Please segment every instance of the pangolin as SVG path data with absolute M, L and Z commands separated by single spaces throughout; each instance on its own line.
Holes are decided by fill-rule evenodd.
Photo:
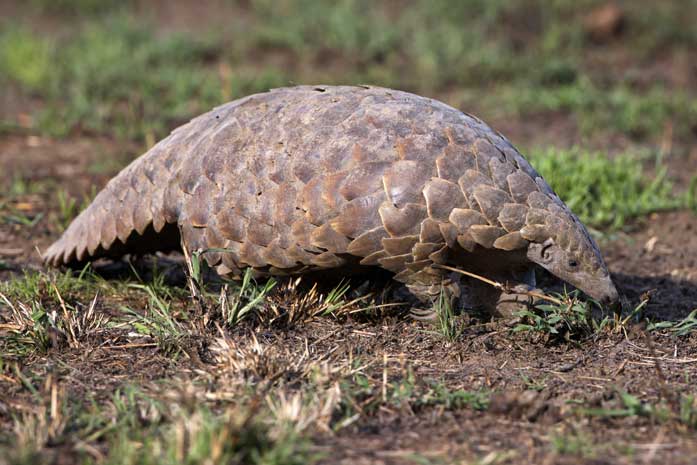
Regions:
M 538 265 L 604 304 L 616 303 L 618 296 L 598 247 L 584 226 L 509 141 L 477 118 L 440 102 L 401 91 L 369 86 L 298 86 L 253 95 L 222 105 L 178 128 L 116 175 L 45 253 L 45 260 L 52 265 L 77 263 L 101 257 L 187 247 L 187 251 L 197 251 L 222 275 L 239 275 L 249 266 L 259 275 L 285 275 L 332 269 L 339 272 L 377 266 L 389 271 L 414 294 L 426 300 L 444 288 L 461 301 L 477 305 L 474 282 L 438 267 L 444 265 L 528 286 L 534 285 L 533 267 Z

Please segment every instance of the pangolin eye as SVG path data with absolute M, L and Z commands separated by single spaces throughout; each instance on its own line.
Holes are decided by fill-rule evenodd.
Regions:
M 568 262 L 568 266 L 571 268 L 576 268 L 578 265 L 578 261 L 577 261 L 574 259 L 570 259 Z

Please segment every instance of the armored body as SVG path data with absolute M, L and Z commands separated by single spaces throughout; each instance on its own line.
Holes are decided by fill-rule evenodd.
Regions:
M 130 253 L 144 253 L 184 246 L 190 251 L 198 250 L 221 275 L 238 275 L 251 266 L 258 275 L 287 275 L 327 269 L 338 271 L 367 267 L 382 267 L 421 298 L 433 295 L 444 285 L 464 301 L 475 298 L 468 280 L 460 280 L 437 265 L 455 267 L 504 280 L 531 285 L 532 266 L 539 265 L 603 303 L 617 301 L 617 294 L 598 248 L 583 225 L 511 143 L 480 120 L 434 100 L 399 91 L 372 87 L 305 86 L 273 90 L 224 104 L 180 127 L 115 176 L 44 255 L 53 266 Z

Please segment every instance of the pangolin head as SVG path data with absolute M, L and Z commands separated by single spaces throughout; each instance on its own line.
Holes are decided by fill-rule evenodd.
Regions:
M 521 235 L 530 241 L 527 250 L 527 258 L 547 270 L 552 274 L 576 287 L 601 304 L 607 306 L 615 305 L 619 301 L 619 296 L 604 262 L 598 246 L 585 227 L 565 205 L 560 202 L 546 208 L 545 214 L 539 216 L 539 221 L 526 224 L 521 230 Z

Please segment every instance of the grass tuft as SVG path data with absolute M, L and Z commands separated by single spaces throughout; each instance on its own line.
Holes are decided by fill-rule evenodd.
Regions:
M 271 291 L 276 285 L 276 281 L 272 279 L 267 280 L 264 284 L 260 285 L 254 280 L 252 276 L 253 272 L 251 268 L 246 269 L 241 283 L 236 291 L 236 294 L 230 297 L 227 291 L 228 287 L 224 287 L 221 293 L 220 305 L 222 318 L 229 327 L 235 327 L 252 312 L 259 307 Z
M 187 314 L 175 315 L 172 309 L 170 296 L 160 295 L 153 286 L 138 284 L 131 284 L 130 288 L 146 292 L 148 299 L 147 311 L 143 314 L 128 307 L 122 307 L 122 311 L 131 317 L 129 323 L 140 334 L 154 338 L 160 348 L 166 353 L 176 356 L 181 350 L 184 344 L 184 340 L 190 335 L 190 331 L 179 319 L 186 319 Z
M 666 329 L 676 336 L 684 336 L 688 335 L 697 329 L 697 310 L 693 310 L 690 314 L 680 321 L 662 321 L 648 324 L 647 330 L 657 330 Z
M 564 150 L 550 149 L 533 151 L 529 157 L 530 161 L 560 197 L 579 218 L 589 226 L 607 228 L 621 228 L 630 219 L 655 211 L 679 206 L 681 201 L 672 195 L 672 187 L 666 176 L 666 168 L 657 163 L 655 175 L 650 176 L 645 169 L 646 158 L 624 153 L 612 158 L 599 153 L 588 152 L 578 148 Z
M 591 335 L 598 329 L 597 322 L 593 319 L 591 311 L 592 302 L 586 302 L 578 299 L 575 293 L 568 295 L 558 295 L 559 303 L 544 303 L 538 304 L 531 308 L 527 308 L 515 313 L 522 320 L 513 328 L 513 332 L 521 332 L 541 334 L 556 340 L 576 340 L 583 339 Z
M 582 432 L 574 432 L 567 434 L 553 434 L 550 441 L 551 447 L 556 454 L 563 455 L 567 455 L 580 457 L 588 459 L 596 457 L 598 453 L 597 447 L 591 436 Z
M 610 132 L 625 134 L 636 139 L 661 136 L 667 123 L 673 124 L 677 135 L 688 135 L 697 116 L 697 100 L 689 94 L 682 92 L 671 92 L 658 85 L 644 90 L 633 89 L 624 83 L 616 83 L 605 88 L 601 87 L 588 75 L 583 75 L 576 78 L 571 77 L 572 71 L 562 68 L 557 71 L 551 70 L 552 76 L 537 83 L 513 84 L 502 85 L 497 93 L 488 97 L 492 105 L 501 104 L 507 113 L 514 113 L 519 117 L 548 112 L 560 112 L 574 115 L 581 131 L 587 135 Z M 550 85 L 544 80 L 555 79 L 559 81 L 559 85 Z
M 198 407 L 190 411 L 166 412 L 169 421 L 119 428 L 108 435 L 109 453 L 103 463 L 110 464 L 145 465 L 160 463 L 167 464 L 242 463 L 253 465 L 298 465 L 315 463 L 317 457 L 311 452 L 306 441 L 289 431 L 274 430 L 250 416 L 255 412 L 246 413 L 239 409 L 230 408 L 218 414 L 206 407 Z
M 48 40 L 35 35 L 26 29 L 15 27 L 4 30 L 0 29 L 0 76 L 16 82 L 29 91 L 38 93 L 50 80 L 52 75 L 53 49 Z
M 111 13 L 121 8 L 135 4 L 134 0 L 29 0 L 29 4 L 41 12 L 69 16 L 85 16 L 98 15 L 106 13 Z
M 444 337 L 447 342 L 454 342 L 463 331 L 459 327 L 457 318 L 451 302 L 446 293 L 442 289 L 437 300 L 434 304 L 434 309 L 436 316 L 436 322 L 437 332 Z

